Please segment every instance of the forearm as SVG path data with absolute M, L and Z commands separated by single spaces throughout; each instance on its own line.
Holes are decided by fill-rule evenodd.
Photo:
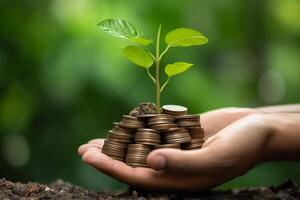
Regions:
M 268 151 L 268 158 L 271 160 L 300 160 L 300 114 L 290 113 L 280 113 L 276 114 L 265 114 L 268 123 L 271 125 L 271 132 L 267 147 Z
M 259 112 L 268 113 L 286 113 L 284 112 L 291 113 L 300 113 L 300 104 L 290 104 L 286 105 L 280 105 L 268 106 L 256 108 L 253 109 Z

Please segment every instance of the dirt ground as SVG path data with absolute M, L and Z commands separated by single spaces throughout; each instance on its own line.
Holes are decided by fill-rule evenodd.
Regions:
M 273 187 L 246 189 L 223 191 L 215 191 L 203 192 L 198 194 L 160 193 L 155 194 L 132 190 L 122 194 L 109 194 L 90 191 L 63 181 L 62 180 L 58 180 L 49 185 L 28 182 L 27 184 L 11 182 L 5 179 L 0 179 L 0 199 L 20 199 L 25 200 L 48 199 L 110 199 L 108 200 L 117 199 L 134 199 L 143 200 L 147 199 L 156 200 L 183 199 L 202 199 L 213 200 L 220 199 L 224 200 L 231 199 L 252 199 L 259 200 L 261 199 L 265 200 L 272 199 L 282 199 L 287 200 L 300 199 L 300 187 L 291 181 L 287 181 L 277 187 Z

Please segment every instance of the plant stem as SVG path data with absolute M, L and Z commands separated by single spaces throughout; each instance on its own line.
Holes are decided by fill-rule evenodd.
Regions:
M 155 75 L 156 83 L 156 105 L 157 113 L 160 113 L 160 75 L 160 56 L 159 52 L 160 48 L 160 39 L 161 29 L 161 25 L 159 25 L 158 32 L 157 32 L 156 49 L 156 55 L 155 59 L 156 69 L 156 77 Z
M 156 81 L 154 77 L 153 77 L 149 70 L 149 68 L 147 68 L 147 73 L 148 75 L 154 83 L 155 85 Z
M 161 60 L 164 54 L 168 51 L 171 46 L 169 44 L 166 48 L 161 54 L 159 58 Z
M 168 83 L 170 79 L 170 77 L 168 77 L 164 84 L 162 86 L 160 90 L 161 93 L 163 91 L 165 87 Z
M 149 55 L 154 59 L 152 60 L 155 60 L 155 56 L 149 51 L 148 50 Z

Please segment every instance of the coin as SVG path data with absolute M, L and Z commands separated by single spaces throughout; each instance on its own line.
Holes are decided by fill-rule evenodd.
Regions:
M 125 160 L 126 164 L 127 164 L 133 167 L 147 167 L 147 157 L 150 152 L 152 149 L 152 147 L 148 145 L 140 144 L 129 144 L 128 146 L 126 158 Z M 155 132 L 154 134 L 156 134 Z
M 122 120 L 118 123 L 118 126 L 125 128 L 129 128 L 133 129 L 142 128 L 145 126 L 144 122 L 139 120 L 137 117 L 127 115 L 123 115 L 123 116 Z
M 200 121 L 200 115 L 180 115 L 175 117 L 177 125 L 180 127 L 186 127 L 201 126 Z
M 121 161 L 124 161 L 126 149 L 127 145 L 126 144 L 112 141 L 105 140 L 102 149 L 102 153 L 103 153 L 109 156 L 114 159 Z
M 144 168 L 148 167 L 147 164 L 143 164 L 137 163 L 126 162 L 126 164 L 130 166 L 135 168 L 138 167 L 144 167 Z
M 113 122 L 113 125 L 117 126 L 121 128 L 126 129 L 130 132 L 134 132 L 135 128 L 133 128 L 130 126 L 126 126 L 126 124 L 119 122 Z
M 204 139 L 204 134 L 190 134 L 191 139 Z
M 154 129 L 146 128 L 140 128 L 136 130 L 138 131 L 136 132 L 149 132 L 158 133 L 160 132 Z
M 198 125 L 198 126 L 187 127 L 187 130 L 191 133 L 189 134 L 198 133 L 204 133 L 204 129 L 200 126 L 202 125 Z
M 193 121 L 181 120 L 177 122 L 177 125 L 180 127 L 186 127 L 197 126 L 201 123 L 198 121 Z
M 204 140 L 202 139 L 192 139 L 189 143 L 183 144 L 183 149 L 190 150 L 194 149 L 198 149 L 201 148 L 204 142 Z
M 154 117 L 158 114 L 145 114 L 141 115 L 138 115 L 137 118 L 140 118 L 145 119 L 143 118 L 147 119 L 153 117 Z
M 180 149 L 180 144 L 176 143 L 174 144 L 163 144 L 155 145 L 155 149 L 170 148 Z
M 159 124 L 151 125 L 150 128 L 161 131 L 167 130 L 171 128 L 176 128 L 177 126 L 176 124 L 172 123 L 166 123 L 164 124 Z
M 169 119 L 173 121 L 175 119 L 173 115 L 167 114 L 157 114 L 151 118 L 152 120 L 159 119 Z
M 162 119 L 164 120 L 155 120 L 149 121 L 147 125 L 150 126 L 157 124 L 175 124 L 170 121 L 166 120 Z
M 153 149 L 170 148 L 191 150 L 200 148 L 204 142 L 204 130 L 201 126 L 200 119 L 200 115 L 191 114 L 187 114 L 187 108 L 182 106 L 172 105 L 166 105 L 161 108 L 163 113 L 157 114 L 153 109 L 153 104 L 148 104 L 147 106 L 139 105 L 139 107 L 145 109 L 143 111 L 136 109 L 129 115 L 123 115 L 120 122 L 114 122 L 114 127 L 108 131 L 107 137 L 102 148 L 102 152 L 113 159 L 124 162 L 128 165 L 134 167 L 147 167 L 147 157 Z M 153 110 L 148 112 L 147 109 Z
M 187 143 L 191 141 L 191 138 L 188 132 L 185 128 L 178 128 L 172 129 L 172 128 L 167 131 L 164 132 L 164 138 L 165 142 L 170 144 L 177 143 Z
M 139 155 L 140 154 L 146 154 L 150 152 L 149 150 L 145 149 L 138 149 L 140 150 L 132 149 L 127 149 L 127 154 L 136 154 L 137 151 Z
M 149 151 L 153 148 L 151 146 L 140 144 L 129 144 L 128 146 L 128 150 L 134 149 L 141 150 L 139 149 L 149 150 Z
M 191 127 L 187 127 L 187 129 L 189 132 L 192 139 L 204 139 L 204 129 L 200 126 L 195 126 Z
M 188 115 L 187 114 L 183 115 L 175 116 L 175 119 L 179 120 L 182 119 L 196 120 L 200 120 L 200 115 L 192 114 Z
M 130 133 L 133 134 L 133 133 L 132 129 L 128 129 L 124 128 L 118 126 L 119 123 L 117 121 L 116 124 L 113 128 L 112 131 L 117 132 L 125 133 L 130 134 Z
M 138 129 L 135 135 L 135 139 L 134 139 L 136 143 L 151 145 L 156 145 L 160 143 L 161 141 L 159 133 L 155 130 L 151 129 Z
M 116 140 L 120 142 L 126 143 L 130 143 L 131 142 L 133 138 L 133 134 L 129 133 L 130 134 L 122 132 L 117 132 L 110 130 L 108 133 L 108 140 Z
M 187 113 L 187 108 L 182 106 L 176 105 L 166 105 L 162 106 L 162 113 L 166 114 L 175 115 L 175 116 L 179 115 L 183 115 Z
M 177 127 L 173 128 L 170 128 L 162 132 L 165 133 L 169 133 L 181 131 L 181 128 Z
M 159 131 L 164 130 L 168 130 L 166 129 L 177 127 L 177 125 L 172 121 L 174 121 L 174 117 L 170 115 L 162 114 L 157 114 L 157 115 L 149 119 L 147 126 L 148 126 L 152 129 L 158 130 Z
M 127 151 L 127 155 L 138 155 L 136 156 L 142 155 L 146 155 L 153 149 L 150 145 L 138 144 L 129 144 L 128 147 Z

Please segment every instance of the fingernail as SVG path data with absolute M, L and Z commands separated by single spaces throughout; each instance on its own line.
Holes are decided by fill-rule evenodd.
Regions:
M 160 170 L 164 169 L 166 164 L 166 160 L 164 156 L 160 155 L 158 155 L 155 157 L 154 164 L 156 170 Z

